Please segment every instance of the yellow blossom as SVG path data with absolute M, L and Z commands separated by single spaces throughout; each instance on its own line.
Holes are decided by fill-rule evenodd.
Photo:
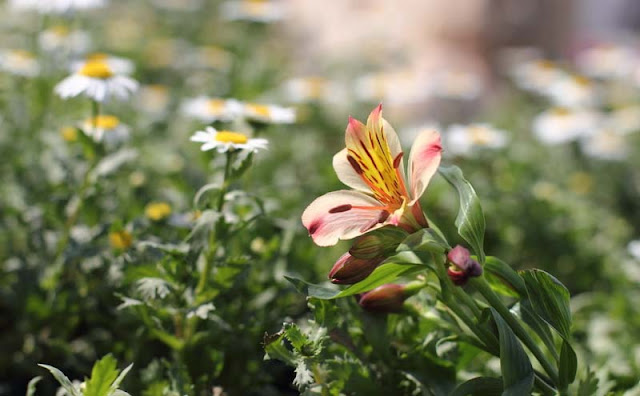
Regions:
M 129 232 L 125 230 L 117 231 L 110 232 L 108 236 L 111 247 L 115 249 L 121 250 L 125 250 L 131 246 L 133 240 L 132 236 Z
M 148 204 L 145 208 L 145 216 L 150 219 L 154 221 L 158 221 L 162 220 L 166 218 L 170 215 L 172 210 L 170 205 L 165 202 L 153 202 Z

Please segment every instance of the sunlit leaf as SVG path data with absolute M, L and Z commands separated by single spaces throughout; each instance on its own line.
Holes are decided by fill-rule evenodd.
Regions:
M 478 258 L 481 264 L 484 264 L 485 256 L 483 248 L 485 227 L 485 220 L 479 200 L 471 184 L 464 178 L 461 170 L 454 165 L 449 167 L 440 167 L 439 172 L 458 192 L 460 207 L 455 222 L 458 232 L 470 245 L 473 251 Z

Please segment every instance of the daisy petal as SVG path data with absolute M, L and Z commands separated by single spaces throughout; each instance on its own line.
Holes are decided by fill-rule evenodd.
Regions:
M 382 225 L 383 221 L 388 217 L 388 212 L 378 208 L 381 204 L 376 200 L 360 192 L 344 190 L 340 190 L 328 193 L 316 199 L 307 207 L 302 216 L 302 222 L 317 245 L 322 246 L 329 246 L 334 245 L 340 240 L 352 239 Z
M 409 160 L 409 177 L 411 186 L 412 198 L 411 205 L 417 201 L 424 192 L 430 181 L 430 180 L 437 170 L 441 159 L 441 143 L 440 134 L 436 131 L 432 130 L 428 130 L 421 133 L 415 141 L 412 147 Z

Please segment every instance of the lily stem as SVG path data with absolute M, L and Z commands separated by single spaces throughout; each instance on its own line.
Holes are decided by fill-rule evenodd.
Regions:
M 470 279 L 470 282 L 475 288 L 487 301 L 502 317 L 507 323 L 513 331 L 516 336 L 523 342 L 536 358 L 546 372 L 554 383 L 558 384 L 558 373 L 554 367 L 543 353 L 535 342 L 500 299 L 493 291 L 483 276 Z

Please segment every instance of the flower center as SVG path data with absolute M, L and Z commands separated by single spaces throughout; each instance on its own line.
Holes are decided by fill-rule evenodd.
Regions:
M 247 0 L 243 3 L 243 7 L 246 12 L 251 15 L 259 15 L 265 13 L 268 5 L 268 1 L 264 0 Z
M 567 116 L 571 113 L 570 112 L 567 108 L 561 107 L 557 107 L 553 109 L 552 110 L 552 114 L 556 116 L 563 116 L 561 117 Z
M 547 60 L 541 60 L 537 62 L 537 66 L 542 69 L 545 70 L 550 70 L 555 68 L 555 64 L 551 61 Z
M 90 119 L 86 122 L 91 125 L 95 125 L 95 127 L 108 130 L 116 128 L 120 123 L 119 119 L 117 117 L 109 115 L 102 115 Z
M 215 136 L 215 140 L 221 142 L 226 143 L 230 143 L 243 144 L 248 142 L 248 137 L 243 134 L 235 132 L 227 131 L 218 131 Z
M 106 53 L 96 52 L 91 54 L 86 57 L 87 61 L 105 61 L 108 59 L 108 55 Z
M 109 66 L 103 61 L 99 60 L 88 60 L 82 67 L 78 73 L 88 77 L 101 79 L 106 79 L 113 76 L 113 72 Z
M 581 87 L 588 87 L 591 85 L 591 81 L 587 78 L 583 76 L 574 76 L 574 82 Z
M 481 127 L 471 127 L 470 130 L 470 137 L 473 143 L 477 145 L 485 145 L 489 143 L 491 139 L 490 140 L 490 135 L 489 131 L 485 128 Z
M 269 107 L 264 105 L 259 105 L 249 104 L 248 103 L 247 108 L 250 112 L 254 113 L 259 116 L 265 117 L 269 117 L 270 115 L 270 111 Z
M 219 114 L 220 113 L 224 110 L 225 106 L 225 101 L 220 99 L 210 99 L 208 102 L 208 107 L 211 112 L 215 114 Z
M 63 25 L 57 25 L 50 28 L 51 32 L 58 36 L 65 37 L 69 35 L 70 31 L 68 27 Z

